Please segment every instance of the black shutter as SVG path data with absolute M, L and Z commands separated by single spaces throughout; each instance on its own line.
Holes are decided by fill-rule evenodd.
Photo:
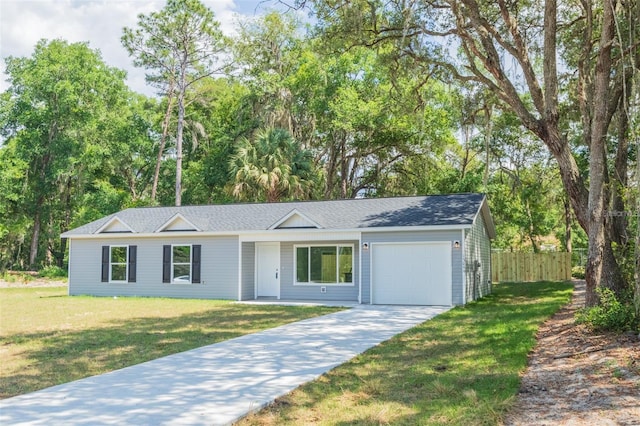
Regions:
M 201 283 L 201 245 L 192 245 L 192 283 Z
M 171 245 L 163 245 L 163 276 L 162 283 L 170 283 L 171 279 Z
M 109 246 L 102 246 L 102 261 L 101 278 L 101 282 L 108 282 L 109 280 L 109 267 L 110 261 L 109 263 L 110 251 Z
M 137 246 L 133 245 L 129 246 L 128 261 L 128 282 L 132 283 L 136 283 L 136 275 L 137 253 Z

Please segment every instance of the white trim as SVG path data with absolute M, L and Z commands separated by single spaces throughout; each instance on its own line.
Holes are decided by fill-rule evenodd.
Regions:
M 136 233 L 135 238 L 155 238 L 171 236 L 188 238 L 197 237 L 222 236 L 238 236 L 241 241 L 251 242 L 260 241 L 304 241 L 305 238 L 310 239 L 314 236 L 322 236 L 324 240 L 335 239 L 349 239 L 356 240 L 362 232 L 372 233 L 389 232 L 406 232 L 439 231 L 443 230 L 448 231 L 470 229 L 473 225 L 438 225 L 436 226 L 408 226 L 386 227 L 339 229 L 316 229 L 312 228 L 298 229 L 282 229 L 261 231 L 257 230 L 243 231 L 221 231 L 217 232 L 209 231 L 173 231 L 169 233 Z M 106 235 L 86 234 L 73 234 L 63 233 L 60 238 L 79 239 L 89 239 L 104 238 Z M 108 234 L 108 238 L 132 238 L 130 233 L 114 233 Z
M 293 244 L 293 286 L 308 286 L 312 287 L 319 286 L 342 287 L 353 287 L 355 284 L 353 277 L 354 257 L 354 251 L 355 249 L 353 244 L 320 244 L 309 243 L 305 244 Z M 311 252 L 310 247 L 336 247 L 336 276 L 339 280 L 339 247 L 350 247 L 352 250 L 351 269 L 352 279 L 351 283 L 345 282 L 339 282 L 331 283 L 332 282 L 323 283 L 311 282 L 311 265 L 310 258 Z M 309 282 L 297 282 L 297 248 L 301 247 L 310 248 L 308 253 L 309 259 L 308 266 Z
M 128 229 L 128 232 L 124 232 L 124 234 L 132 233 L 136 233 L 132 228 L 117 216 L 114 216 L 97 230 L 95 231 L 93 235 L 98 234 L 112 234 L 108 232 L 102 232 L 116 222 L 120 223 L 124 228 Z M 113 234 L 117 234 L 118 233 L 123 234 L 122 230 L 117 232 L 113 232 Z M 66 237 L 69 238 L 71 237 Z
M 362 305 L 362 287 L 363 283 L 362 274 L 363 254 L 364 252 L 362 249 L 363 244 L 362 239 L 362 234 L 360 234 L 358 241 L 358 250 L 357 248 L 358 256 L 358 284 L 359 288 L 358 295 L 358 303 Z
M 354 241 L 360 238 L 360 232 L 343 232 L 325 231 L 310 228 L 306 229 L 291 229 L 285 230 L 279 229 L 275 231 L 266 231 L 243 234 L 237 234 L 240 241 L 249 242 L 298 242 L 303 243 L 311 241 L 313 242 L 349 240 Z
M 71 284 L 72 256 L 72 240 L 69 239 L 68 258 L 67 277 L 67 295 L 71 297 Z M 99 255 L 102 255 L 101 251 Z
M 128 283 L 129 267 L 129 245 L 109 245 L 109 271 L 108 269 L 109 276 L 108 283 L 113 284 L 121 284 Z M 113 265 L 123 265 L 119 262 L 112 262 L 112 248 L 125 248 L 126 257 L 124 262 L 125 268 L 125 276 L 124 280 L 113 280 L 112 277 Z
M 242 271 L 243 261 L 242 254 L 243 256 L 242 244 L 240 241 L 238 244 L 238 299 L 236 300 L 241 301 L 242 299 Z
M 318 229 L 324 228 L 304 214 L 300 212 L 296 209 L 294 209 L 270 226 L 268 229 L 271 230 L 277 229 L 279 226 L 288 220 L 292 217 L 297 215 L 314 227 Z M 286 227 L 281 229 L 287 229 Z
M 465 235 L 465 231 L 461 229 L 461 247 L 460 247 L 462 255 L 461 261 L 462 275 L 462 305 L 466 305 L 467 282 L 466 281 L 466 252 Z
M 193 276 L 193 244 L 171 244 L 170 272 L 170 280 L 169 284 L 192 284 Z M 189 282 L 179 281 L 175 281 L 174 272 L 174 247 L 184 247 L 187 246 L 190 248 L 189 255 Z M 185 265 L 188 263 L 181 262 L 176 265 Z
M 258 243 L 255 243 L 254 246 L 254 278 L 254 299 L 258 299 L 258 247 Z M 239 242 L 240 246 L 243 242 Z
M 485 195 L 481 203 L 480 207 L 473 220 L 472 225 L 473 226 L 475 225 L 478 218 L 481 215 L 483 219 L 485 229 L 489 240 L 496 239 L 497 233 L 493 219 L 490 212 L 486 195 Z
M 185 217 L 181 213 L 177 213 L 157 229 L 153 233 L 161 233 L 171 226 L 175 221 L 181 220 L 185 222 L 185 223 L 193 228 L 193 230 L 188 230 L 172 231 L 172 235 L 175 232 L 201 232 L 201 230 Z

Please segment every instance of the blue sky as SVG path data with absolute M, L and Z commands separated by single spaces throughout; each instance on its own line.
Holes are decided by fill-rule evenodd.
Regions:
M 8 56 L 30 56 L 36 43 L 41 39 L 50 39 L 61 38 L 71 42 L 88 41 L 91 48 L 100 50 L 104 61 L 109 65 L 124 69 L 128 72 L 127 84 L 135 91 L 149 95 L 153 94 L 152 90 L 146 86 L 144 79 L 144 70 L 133 67 L 130 58 L 120 42 L 123 27 L 135 27 L 139 13 L 147 14 L 164 7 L 166 0 L 0 0 L 0 56 L 2 57 L 0 91 L 4 91 L 8 86 L 5 73 L 4 58 Z M 232 34 L 235 22 L 240 19 L 246 19 L 283 6 L 274 0 L 200 0 L 208 7 L 213 10 L 225 33 Z

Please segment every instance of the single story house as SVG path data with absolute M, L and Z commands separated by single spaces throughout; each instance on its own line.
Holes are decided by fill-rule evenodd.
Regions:
M 270 298 L 288 300 L 349 301 L 367 304 L 461 305 L 491 292 L 490 242 L 495 236 L 495 228 L 484 194 L 466 194 L 296 202 L 138 208 L 127 209 L 64 233 L 61 237 L 69 239 L 69 295 L 149 296 L 243 300 Z

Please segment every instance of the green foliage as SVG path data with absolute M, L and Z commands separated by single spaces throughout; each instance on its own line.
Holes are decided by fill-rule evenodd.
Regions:
M 614 331 L 619 332 L 629 330 L 638 330 L 638 319 L 635 315 L 634 307 L 630 298 L 624 299 L 620 302 L 612 290 L 603 287 L 599 287 L 595 289 L 599 299 L 599 305 L 592 307 L 587 307 L 580 310 L 576 315 L 576 322 L 587 326 L 594 331 Z
M 28 283 L 34 280 L 35 278 L 33 273 L 22 271 L 4 271 L 0 276 L 0 280 L 10 283 Z
M 33 55 L 28 58 L 6 58 L 10 86 L 1 98 L 0 129 L 6 140 L 0 151 L 1 188 L 0 211 L 9 219 L 3 222 L 0 231 L 4 236 L 0 249 L 7 263 L 19 267 L 37 268 L 48 263 L 50 258 L 59 265 L 63 263 L 66 247 L 59 239 L 59 235 L 70 228 L 86 194 L 92 192 L 91 183 L 101 176 L 118 176 L 110 166 L 123 163 L 122 148 L 111 145 L 131 123 L 120 118 L 127 117 L 128 92 L 124 83 L 125 72 L 108 66 L 102 61 L 99 52 L 91 50 L 85 43 L 68 43 L 62 40 L 42 41 L 36 45 Z
M 284 129 L 277 128 L 263 130 L 256 133 L 254 140 L 243 139 L 239 143 L 236 154 L 232 157 L 230 167 L 231 173 L 234 178 L 233 195 L 239 199 L 244 200 L 275 202 L 293 199 L 308 199 L 313 189 L 315 173 L 310 151 L 306 150 Z
M 175 184 L 175 205 L 179 206 L 182 202 L 183 143 L 185 128 L 191 127 L 192 140 L 196 141 L 195 136 L 204 128 L 201 123 L 186 118 L 187 98 L 195 83 L 225 68 L 218 63 L 227 43 L 213 12 L 198 0 L 168 0 L 165 8 L 158 12 L 153 12 L 148 15 L 139 15 L 136 29 L 125 28 L 121 40 L 130 55 L 134 57 L 134 64 L 148 69 L 147 81 L 161 89 L 161 94 L 165 96 L 170 106 L 175 98 L 177 105 L 177 120 L 175 142 L 176 173 Z M 171 113 L 171 108 L 167 108 L 167 114 Z M 163 124 L 163 132 L 168 128 Z
M 583 266 L 573 266 L 572 268 L 572 272 L 571 276 L 574 278 L 580 279 L 584 279 L 585 277 L 585 267 Z
M 68 271 L 58 266 L 49 266 L 42 269 L 38 272 L 38 276 L 44 278 L 54 279 L 61 278 L 66 278 L 68 275 Z

